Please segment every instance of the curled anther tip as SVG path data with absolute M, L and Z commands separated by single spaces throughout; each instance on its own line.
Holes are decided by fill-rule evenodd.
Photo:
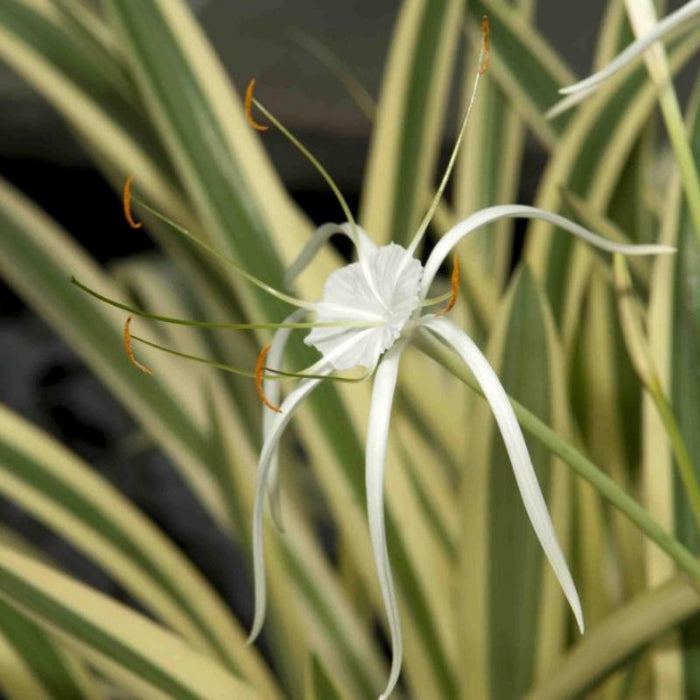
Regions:
M 123 338 L 125 351 L 130 362 L 141 371 L 149 375 L 153 375 L 153 370 L 149 367 L 143 364 L 137 360 L 133 351 L 131 334 L 130 330 L 130 326 L 133 316 L 128 316 L 125 322 L 123 330 Z
M 244 103 L 244 110 L 247 121 L 253 128 L 259 131 L 267 131 L 269 127 L 256 121 L 252 114 L 253 96 L 253 92 L 256 81 L 253 77 L 249 82 L 246 88 Z
M 281 413 L 282 412 L 281 408 L 277 406 L 268 399 L 264 392 L 263 385 L 264 374 L 266 369 L 265 362 L 271 346 L 268 344 L 262 347 L 256 361 L 254 376 L 256 392 L 258 396 L 264 405 L 271 410 L 277 413 Z
M 458 298 L 460 274 L 459 259 L 457 255 L 454 255 L 453 268 L 451 276 L 451 288 L 450 297 L 445 307 L 437 312 L 436 311 L 436 316 L 441 316 L 451 311 L 455 304 Z
M 480 63 L 478 72 L 483 75 L 488 69 L 490 61 L 490 25 L 488 17 L 485 13 L 482 17 L 481 26 L 482 43 L 481 48 Z
M 129 175 L 125 180 L 122 191 L 122 200 L 124 216 L 131 228 L 138 229 L 142 227 L 142 223 L 134 219 L 131 208 L 131 186 L 134 179 L 134 175 Z

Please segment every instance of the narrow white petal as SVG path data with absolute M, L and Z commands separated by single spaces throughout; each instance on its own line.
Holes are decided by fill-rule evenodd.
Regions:
M 281 405 L 281 413 L 275 413 L 274 418 L 261 450 L 256 477 L 256 488 L 253 515 L 252 536 L 255 606 L 253 625 L 247 641 L 251 644 L 258 635 L 263 625 L 266 607 L 266 587 L 264 563 L 264 549 L 263 522 L 265 494 L 272 457 L 277 452 L 280 440 L 285 429 L 302 400 L 320 383 L 322 377 L 333 372 L 335 356 L 331 353 L 307 369 L 307 373 L 321 375 L 321 378 L 306 379 L 290 392 Z M 342 354 L 347 348 L 342 345 L 335 349 L 335 354 Z
M 513 469 L 514 474 L 526 511 L 545 554 L 553 569 L 575 616 L 579 629 L 583 633 L 584 625 L 580 601 L 575 586 L 556 536 L 543 495 L 540 489 L 524 438 L 509 399 L 495 372 L 483 354 L 470 338 L 457 326 L 446 318 L 426 317 L 422 324 L 454 349 L 468 366 L 479 383 L 490 406 L 504 441 Z
M 378 246 L 374 242 L 365 229 L 356 224 L 354 228 L 350 222 L 345 222 L 340 225 L 341 231 L 354 242 L 354 230 L 356 230 L 359 238 L 360 245 L 359 249 L 356 248 L 358 258 L 364 258 L 376 250 Z
M 273 455 L 277 453 L 280 440 L 285 429 L 302 400 L 320 383 L 321 379 L 309 379 L 301 382 L 285 399 L 281 406 L 282 413 L 276 414 L 270 430 L 264 443 L 259 460 L 257 476 L 255 501 L 253 515 L 252 540 L 254 576 L 255 613 L 252 627 L 247 643 L 252 643 L 258 635 L 263 625 L 266 608 L 266 585 L 264 563 L 264 550 L 263 527 L 264 499 L 270 466 Z
M 425 298 L 438 270 L 452 249 L 467 235 L 487 224 L 500 219 L 515 218 L 541 219 L 549 222 L 594 246 L 609 252 L 631 255 L 649 255 L 676 252 L 672 246 L 649 244 L 619 244 L 599 236 L 582 226 L 560 215 L 527 205 L 497 205 L 477 211 L 454 226 L 444 234 L 432 251 L 426 263 L 421 284 L 421 298 Z
M 383 490 L 385 463 L 390 417 L 397 378 L 400 356 L 404 346 L 404 342 L 399 342 L 388 351 L 377 368 L 372 393 L 367 432 L 365 474 L 369 529 L 377 572 L 388 619 L 392 646 L 392 662 L 390 676 L 385 690 L 379 700 L 389 697 L 398 680 L 402 659 L 402 639 L 399 615 L 395 595 L 386 542 L 384 515 Z
M 567 111 L 577 104 L 583 101 L 591 94 L 595 91 L 595 87 L 577 92 L 568 95 L 554 104 L 545 114 L 545 119 L 549 120 L 553 119 Z
M 347 223 L 340 224 L 326 223 L 316 229 L 297 257 L 288 268 L 285 275 L 285 284 L 288 288 L 311 262 L 320 249 L 324 246 L 333 235 L 343 234 L 355 242 L 351 225 Z M 362 227 L 356 226 L 361 249 L 357 251 L 358 257 L 368 254 L 376 247 Z
M 271 457 L 267 486 L 269 503 L 272 517 L 279 530 L 284 530 L 281 506 L 278 450 L 276 447 Z M 279 328 L 275 333 L 271 343 L 266 362 L 267 366 L 276 369 L 281 369 L 285 348 L 292 331 L 290 328 Z M 263 392 L 273 405 L 279 405 L 281 393 L 281 384 L 279 380 L 266 377 L 263 382 Z M 263 404 L 262 412 L 263 444 L 267 439 L 277 414 Z M 308 312 L 303 309 L 298 309 L 284 319 L 283 323 L 294 323 L 301 320 Z
M 655 42 L 684 23 L 690 20 L 696 15 L 700 13 L 700 0 L 692 0 L 657 23 L 652 30 L 629 45 L 601 70 L 576 83 L 561 89 L 560 94 L 569 95 L 580 92 L 589 93 L 607 79 L 640 56 Z

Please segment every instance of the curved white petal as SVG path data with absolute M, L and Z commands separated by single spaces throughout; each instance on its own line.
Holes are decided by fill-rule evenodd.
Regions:
M 580 631 L 583 632 L 584 626 L 580 601 L 572 578 L 557 539 L 544 498 L 540 489 L 524 438 L 507 395 L 491 365 L 473 341 L 456 325 L 447 319 L 425 316 L 423 325 L 454 349 L 468 366 L 479 383 L 490 406 L 503 438 L 513 469 L 514 474 L 525 508 L 534 530 L 572 609 Z
M 333 370 L 334 353 L 317 362 L 306 370 L 309 374 L 322 375 L 317 378 L 303 380 L 295 389 L 291 391 L 280 406 L 281 412 L 275 414 L 260 454 L 256 478 L 256 488 L 253 512 L 252 539 L 254 578 L 255 610 L 252 628 L 247 641 L 251 644 L 258 635 L 263 625 L 266 607 L 266 586 L 264 564 L 264 544 L 263 521 L 265 495 L 272 458 L 276 454 L 282 434 L 302 400 L 319 384 L 323 376 L 330 374 Z M 347 349 L 342 345 L 335 349 L 336 354 L 341 354 Z
M 342 224 L 328 223 L 323 224 L 316 229 L 297 257 L 288 268 L 285 275 L 285 286 L 289 287 L 310 263 L 318 252 L 334 234 L 343 234 L 355 242 L 352 226 L 347 222 Z M 372 252 L 376 247 L 364 229 L 356 225 L 357 232 L 361 246 L 357 251 L 358 257 L 362 257 Z
M 690 20 L 696 15 L 700 13 L 700 0 L 691 0 L 674 12 L 669 14 L 656 24 L 652 30 L 629 45 L 601 70 L 576 83 L 561 89 L 559 94 L 568 95 L 580 92 L 589 93 L 607 79 L 638 57 L 655 42 L 684 23 Z
M 252 537 L 254 578 L 255 610 L 252 628 L 247 643 L 253 642 L 261 630 L 264 620 L 266 608 L 266 586 L 264 564 L 264 548 L 263 529 L 264 497 L 272 458 L 278 451 L 279 442 L 286 427 L 302 400 L 320 383 L 321 379 L 314 378 L 302 381 L 285 399 L 281 407 L 282 412 L 275 415 L 271 429 L 263 446 L 259 460 L 255 500 L 253 516 L 253 533 Z M 330 369 L 326 367 L 326 372 L 330 373 Z
M 628 255 L 648 255 L 675 252 L 675 248 L 666 245 L 646 244 L 637 245 L 615 243 L 596 234 L 582 226 L 564 217 L 538 208 L 524 205 L 497 205 L 477 211 L 451 228 L 438 242 L 432 251 L 426 263 L 421 284 L 421 298 L 425 298 L 438 270 L 452 249 L 467 235 L 481 227 L 496 220 L 508 218 L 524 218 L 545 220 L 584 240 L 591 245 L 610 252 Z
M 545 114 L 545 119 L 549 120 L 553 119 L 569 110 L 577 104 L 583 101 L 591 94 L 595 91 L 595 88 L 591 88 L 567 95 L 562 99 L 555 103 Z
M 270 508 L 274 522 L 280 530 L 284 530 L 281 506 L 278 449 L 276 445 L 270 460 L 270 465 L 267 485 Z M 282 369 L 282 361 L 287 342 L 292 332 L 291 328 L 280 328 L 274 333 L 266 361 L 267 366 L 276 369 Z M 279 380 L 266 377 L 263 381 L 263 392 L 273 405 L 279 405 L 281 393 L 281 384 Z M 263 404 L 262 417 L 263 443 L 267 440 L 277 414 Z M 283 323 L 294 323 L 301 320 L 308 312 L 303 309 L 298 309 L 284 319 Z
M 385 463 L 390 417 L 398 371 L 400 356 L 404 346 L 404 342 L 399 342 L 390 349 L 380 363 L 377 369 L 373 386 L 367 431 L 365 475 L 369 529 L 377 572 L 388 619 L 392 646 L 392 662 L 390 676 L 384 693 L 380 696 L 380 700 L 388 697 L 396 684 L 400 673 L 402 658 L 402 639 L 399 615 L 395 595 L 387 548 L 384 518 L 383 489 Z

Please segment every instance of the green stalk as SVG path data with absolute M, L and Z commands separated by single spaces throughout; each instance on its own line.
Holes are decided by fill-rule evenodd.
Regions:
M 622 489 L 598 467 L 526 408 L 511 397 L 510 400 L 520 424 L 524 430 L 538 439 L 573 469 L 575 473 L 593 486 L 603 498 L 627 517 L 652 541 L 656 543 L 677 565 L 695 579 L 700 581 L 700 561 L 686 547 L 673 537 L 641 506 Z M 417 347 L 441 365 L 454 376 L 482 396 L 481 388 L 466 367 L 456 355 L 427 333 L 421 333 L 415 337 L 414 342 Z
M 645 55 L 648 71 L 652 79 L 659 89 L 658 101 L 679 170 L 696 236 L 700 244 L 700 181 L 682 113 L 672 81 L 663 47 L 658 44 L 649 48 Z M 655 9 L 651 0 L 626 0 L 627 13 L 638 37 L 656 22 Z
M 663 424 L 674 454 L 680 476 L 684 486 L 686 494 L 689 500 L 696 524 L 700 531 L 700 486 L 688 451 L 670 402 L 658 381 L 646 387 L 656 407 Z
M 669 81 L 662 89 L 658 97 L 659 103 L 670 141 L 680 173 L 696 237 L 700 244 L 700 180 L 692 151 L 687 135 L 685 124 L 673 85 Z
M 653 401 L 661 419 L 674 454 L 677 467 L 687 495 L 696 524 L 700 532 L 700 485 L 683 437 L 674 414 L 672 406 L 665 392 L 657 371 L 652 353 L 643 330 L 643 317 L 642 306 L 636 296 L 627 265 L 623 256 L 616 255 L 614 261 L 614 277 L 618 308 L 623 336 L 630 360 L 644 388 Z

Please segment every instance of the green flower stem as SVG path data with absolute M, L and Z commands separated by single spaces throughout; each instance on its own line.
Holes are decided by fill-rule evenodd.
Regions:
M 648 73 L 659 90 L 657 98 L 672 148 L 679 170 L 697 240 L 700 242 L 700 178 L 695 164 L 695 160 L 680 105 L 673 84 L 664 49 L 660 45 L 649 47 L 645 55 Z M 656 12 L 652 0 L 626 0 L 627 14 L 637 35 L 649 30 L 656 22 Z
M 678 470 L 691 506 L 697 527 L 700 531 L 700 487 L 695 470 L 670 402 L 658 381 L 653 381 L 647 387 L 649 394 L 653 400 L 663 424 L 672 448 Z
M 696 166 L 694 156 L 688 138 L 685 124 L 673 85 L 669 82 L 661 91 L 658 97 L 659 103 L 681 178 L 697 240 L 700 244 L 700 180 Z
M 636 296 L 625 258 L 616 254 L 614 261 L 614 271 L 615 287 L 623 336 L 630 360 L 646 391 L 652 399 L 660 416 L 676 460 L 676 464 L 688 498 L 698 530 L 700 531 L 700 485 L 671 404 L 666 394 L 656 369 L 653 356 L 643 329 L 643 307 Z
M 695 579 L 700 582 L 700 562 L 688 549 L 675 539 L 644 509 L 598 467 L 526 408 L 511 397 L 510 399 L 519 422 L 526 431 L 538 439 L 572 468 L 577 475 L 590 483 L 603 498 L 629 518 L 647 537 L 658 545 L 682 569 Z M 457 378 L 471 388 L 481 394 L 480 387 L 462 362 L 448 349 L 426 332 L 416 335 L 414 341 L 415 345 Z

